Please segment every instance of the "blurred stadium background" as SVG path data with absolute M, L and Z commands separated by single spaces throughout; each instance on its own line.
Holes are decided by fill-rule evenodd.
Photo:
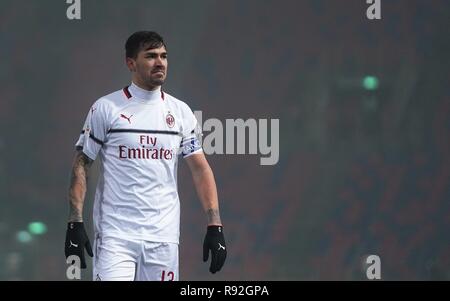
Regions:
M 257 155 L 209 155 L 218 184 L 229 255 L 224 270 L 212 277 L 201 259 L 205 220 L 185 163 L 180 162 L 179 178 L 182 212 L 180 259 L 181 280 L 366 280 L 361 260 L 368 254 L 378 254 L 381 259 L 383 280 L 450 280 L 450 38 L 450 2 L 414 0 L 382 1 L 382 20 L 370 21 L 366 18 L 367 5 L 365 0 L 175 1 L 81 1 L 81 20 L 69 21 L 66 17 L 67 1 L 23 1 L 1 0 L 0 5 L 0 76 L 2 85 L 0 111 L 0 280 L 65 280 L 66 267 L 63 248 L 68 209 L 67 192 L 74 145 L 90 105 L 98 97 L 127 85 L 131 79 L 124 63 L 124 41 L 135 30 L 156 30 L 165 37 L 169 52 L 169 75 L 165 90 L 189 103 L 192 110 L 203 110 L 203 118 L 280 118 L 280 160 L 276 166 L 260 166 Z M 96 174 L 94 167 L 84 213 L 88 228 L 92 232 L 91 212 Z M 83 272 L 83 279 L 92 279 L 89 269 Z

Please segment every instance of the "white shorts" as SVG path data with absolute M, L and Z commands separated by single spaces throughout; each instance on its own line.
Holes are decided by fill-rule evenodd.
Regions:
M 178 260 L 179 256 L 178 249 L 178 244 L 174 243 L 154 242 L 133 240 L 111 237 L 104 237 L 96 235 L 94 243 L 93 274 L 93 280 L 104 281 L 178 281 L 179 277 Z

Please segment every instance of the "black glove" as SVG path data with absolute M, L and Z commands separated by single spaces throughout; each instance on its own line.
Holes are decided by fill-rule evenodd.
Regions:
M 84 251 L 85 247 L 89 256 L 93 257 L 92 248 L 87 234 L 85 230 L 83 222 L 69 222 L 66 233 L 65 246 L 65 254 L 66 258 L 72 255 L 76 255 L 80 258 L 81 268 L 85 270 L 86 266 Z
M 206 235 L 205 236 L 203 246 L 203 261 L 206 262 L 209 256 L 209 250 L 211 250 L 211 263 L 209 271 L 212 273 L 215 273 L 221 269 L 225 261 L 227 253 L 226 248 L 225 241 L 223 233 L 223 226 L 208 226 Z

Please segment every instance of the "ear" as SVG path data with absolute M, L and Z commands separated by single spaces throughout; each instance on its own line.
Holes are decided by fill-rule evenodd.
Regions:
M 136 63 L 134 59 L 127 57 L 126 60 L 126 64 L 128 68 L 131 72 L 135 72 L 136 70 Z

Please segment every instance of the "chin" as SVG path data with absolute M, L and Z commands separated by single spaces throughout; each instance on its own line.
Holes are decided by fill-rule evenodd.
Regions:
M 166 79 L 154 79 L 150 82 L 154 85 L 160 85 L 164 84 L 165 80 Z
M 164 80 L 151 80 L 146 83 L 148 87 L 153 87 L 160 86 L 164 84 Z

